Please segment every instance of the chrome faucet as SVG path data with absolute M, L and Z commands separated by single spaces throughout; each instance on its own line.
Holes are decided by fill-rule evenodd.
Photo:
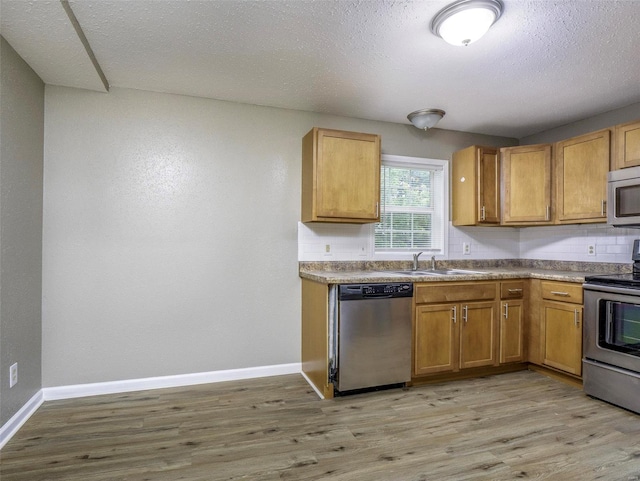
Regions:
M 420 252 L 416 254 L 413 254 L 413 265 L 412 270 L 414 270 L 414 271 L 418 269 L 418 259 L 422 252 Z
M 432 256 L 431 259 L 431 270 L 436 270 L 436 261 L 435 256 Z

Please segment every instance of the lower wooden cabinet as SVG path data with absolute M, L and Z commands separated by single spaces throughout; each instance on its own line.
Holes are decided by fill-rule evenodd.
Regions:
M 543 364 L 579 376 L 582 370 L 582 306 L 547 301 L 543 303 L 544 349 Z
M 583 301 L 582 284 L 534 279 L 496 281 L 427 282 L 414 284 L 414 309 L 412 355 L 412 376 L 417 379 L 442 374 L 435 379 L 448 377 L 446 373 L 454 373 L 458 376 L 474 375 L 494 370 L 518 369 L 527 362 L 543 366 L 578 377 L 582 371 L 582 329 Z M 307 378 L 325 398 L 333 397 L 333 385 L 329 380 L 329 323 L 329 286 L 302 278 L 302 370 Z M 459 373 L 469 368 L 469 374 Z
M 476 282 L 470 283 L 417 284 L 415 289 L 416 305 L 414 324 L 413 357 L 413 375 L 417 377 L 436 373 L 453 372 L 468 368 L 497 365 L 498 342 L 497 291 L 497 282 Z
M 498 338 L 497 333 L 496 302 L 472 302 L 459 305 L 462 318 L 459 323 L 460 329 L 460 369 L 497 365 L 496 350 Z
M 416 315 L 414 335 L 414 372 L 416 376 L 450 371 L 454 372 L 461 369 L 494 365 L 496 361 L 495 302 L 470 302 L 463 304 L 454 304 L 419 306 L 416 309 Z
M 525 327 L 524 323 L 525 303 L 525 281 L 522 280 L 501 282 L 500 327 L 500 349 L 499 360 L 500 364 L 516 362 L 522 362 L 526 360 L 525 345 Z
M 583 307 L 582 286 L 578 284 L 559 282 L 541 281 L 542 302 L 539 314 L 541 320 L 540 333 L 540 343 L 542 359 L 542 364 L 580 377 L 582 373 L 582 323 Z
M 415 316 L 414 339 L 414 359 L 413 374 L 416 376 L 458 370 L 459 329 L 456 319 L 458 306 L 450 304 L 444 305 L 435 305 L 417 306 Z
M 500 357 L 499 361 L 501 364 L 515 362 L 521 362 L 525 360 L 524 341 L 524 304 L 523 300 L 515 300 L 513 301 L 501 301 L 501 308 L 500 333 Z

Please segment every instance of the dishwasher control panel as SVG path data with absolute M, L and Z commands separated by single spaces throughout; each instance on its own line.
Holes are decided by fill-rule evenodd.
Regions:
M 352 300 L 381 297 L 413 297 L 413 283 L 377 283 L 375 284 L 348 284 L 339 286 L 339 300 Z

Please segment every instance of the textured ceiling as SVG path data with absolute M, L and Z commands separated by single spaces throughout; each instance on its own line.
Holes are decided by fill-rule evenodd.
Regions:
M 449 1 L 326 0 L 189 0 L 70 0 L 70 4 L 111 86 L 159 91 L 407 124 L 406 114 L 421 108 L 442 108 L 448 113 L 437 127 L 518 138 L 640 101 L 640 0 L 504 0 L 505 12 L 484 38 L 467 47 L 453 47 L 429 32 L 429 21 Z M 46 83 L 100 90 L 104 88 L 60 3 L 55 0 L 0 0 L 1 33 Z

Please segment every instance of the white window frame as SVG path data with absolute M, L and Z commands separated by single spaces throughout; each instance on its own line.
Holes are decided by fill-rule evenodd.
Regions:
M 382 165 L 391 165 L 399 167 L 414 168 L 418 167 L 422 168 L 432 166 L 442 170 L 443 175 L 442 190 L 441 196 L 437 196 L 442 200 L 442 218 L 435 216 L 432 220 L 432 225 L 434 227 L 434 234 L 438 235 L 440 233 L 435 229 L 442 229 L 442 235 L 443 245 L 441 249 L 423 249 L 425 255 L 430 255 L 438 257 L 447 257 L 448 253 L 449 221 L 449 162 L 446 160 L 382 154 L 381 157 Z M 375 260 L 398 260 L 411 259 L 413 254 L 416 253 L 416 249 L 394 249 L 376 250 L 375 243 L 375 224 L 371 224 L 371 243 Z

